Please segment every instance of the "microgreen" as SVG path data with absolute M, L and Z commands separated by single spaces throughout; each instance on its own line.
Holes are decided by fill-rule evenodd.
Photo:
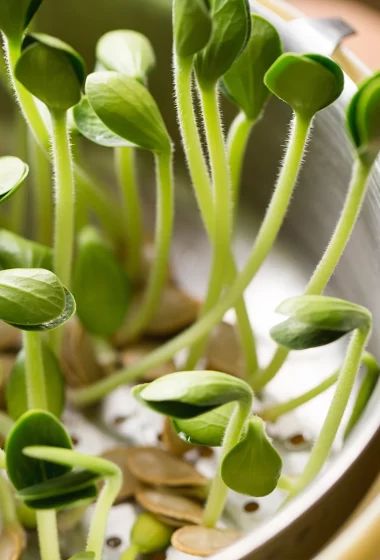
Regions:
M 174 0 L 173 5 L 173 18 L 174 40 L 175 50 L 180 57 L 186 57 L 194 55 L 203 49 L 207 44 L 210 38 L 212 27 L 210 15 L 205 0 Z
M 42 268 L 52 270 L 53 265 L 52 258 L 52 250 L 46 246 L 24 238 L 14 233 L 4 229 L 0 229 L 0 268 L 4 269 L 19 268 Z
M 101 238 L 94 228 L 88 227 L 80 233 L 78 241 L 78 250 L 73 279 L 73 292 L 76 300 L 78 316 L 89 332 L 104 337 L 112 335 L 122 324 L 128 306 L 130 289 L 126 275 L 110 247 Z M 94 301 L 98 302 L 95 308 Z
M 21 185 L 27 176 L 29 171 L 28 165 L 18 158 L 11 156 L 0 157 L 0 204 L 14 193 Z
M 26 29 L 34 15 L 39 8 L 43 0 L 19 0 L 17 3 L 12 0 L 2 0 L 0 7 L 0 29 L 11 39 L 17 41 L 22 35 L 25 29 Z
M 139 554 L 151 554 L 165 549 L 170 543 L 170 541 L 173 530 L 154 516 L 148 513 L 141 513 L 136 519 L 132 528 L 130 537 L 131 541 L 130 547 L 121 555 L 121 560 L 135 560 Z

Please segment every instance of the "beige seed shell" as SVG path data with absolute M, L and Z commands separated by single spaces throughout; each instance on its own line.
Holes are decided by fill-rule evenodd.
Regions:
M 228 529 L 222 529 L 208 528 L 200 526 L 184 526 L 173 533 L 171 541 L 173 547 L 182 552 L 196 556 L 206 557 L 216 553 L 234 543 L 242 536 L 236 531 Z
M 203 509 L 197 502 L 193 501 L 186 497 L 169 494 L 162 491 L 148 489 L 137 493 L 136 497 L 137 501 L 143 508 L 152 513 L 171 519 L 181 521 L 184 523 L 191 523 L 198 524 L 202 522 L 203 513 Z
M 121 469 L 123 477 L 122 486 L 115 502 L 117 504 L 122 502 L 135 496 L 135 494 L 142 488 L 136 477 L 132 474 L 127 465 L 128 448 L 119 446 L 108 450 L 102 454 L 102 457 L 116 464 Z

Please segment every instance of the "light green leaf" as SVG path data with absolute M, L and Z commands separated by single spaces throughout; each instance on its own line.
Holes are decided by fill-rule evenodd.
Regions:
M 10 38 L 16 41 L 20 40 L 24 31 L 27 27 L 36 12 L 39 8 L 43 0 L 0 0 L 0 29 Z
M 0 203 L 5 201 L 9 197 L 19 188 L 27 176 L 29 171 L 28 165 L 18 158 L 11 156 L 0 157 Z
M 308 54 L 302 55 L 291 53 L 285 53 L 278 58 L 266 73 L 264 80 L 265 84 L 272 93 L 288 104 L 298 114 L 306 118 L 311 118 L 315 113 L 334 102 L 340 95 L 344 86 L 344 76 L 340 67 L 329 58 L 318 54 Z
M 197 445 L 206 445 L 212 447 L 217 447 L 222 445 L 224 437 L 225 431 L 227 427 L 236 403 L 231 402 L 214 409 L 210 411 L 190 419 L 177 419 L 173 420 L 173 424 L 177 432 L 183 439 L 192 444 Z
M 132 143 L 115 134 L 108 128 L 104 124 L 97 115 L 91 106 L 86 97 L 83 97 L 80 103 L 74 107 L 73 114 L 77 128 L 82 135 L 91 141 L 101 146 L 114 148 L 117 147 L 135 147 Z
M 247 0 L 212 0 L 210 10 L 212 25 L 212 31 L 210 39 L 205 48 L 197 54 L 195 65 L 197 77 L 203 88 L 214 85 L 222 75 L 226 73 L 236 58 L 241 52 L 247 43 L 250 33 L 250 15 Z
M 69 558 L 68 560 L 95 560 L 95 553 L 91 552 L 80 552 Z
M 81 97 L 81 91 L 85 76 L 84 62 L 78 53 L 65 43 L 53 37 L 43 34 L 34 34 L 27 36 L 24 40 L 22 52 L 15 69 L 16 78 L 35 96 L 46 104 L 51 110 L 61 110 L 65 111 L 79 102 Z
M 22 237 L 12 232 L 2 229 L 0 231 L 0 269 L 19 268 L 42 268 L 52 270 L 53 266 L 52 252 L 51 248 Z
M 360 156 L 367 159 L 371 163 L 376 159 L 380 149 L 380 73 L 377 72 L 361 84 L 357 92 L 353 97 L 347 111 L 347 127 L 352 140 Z
M 183 57 L 191 56 L 195 54 L 205 47 L 209 40 L 211 34 L 212 26 L 210 15 L 208 9 L 204 0 L 173 0 L 173 25 L 175 49 L 178 56 Z
M 96 53 L 97 59 L 104 69 L 107 70 L 119 72 L 144 83 L 146 82 L 148 73 L 152 70 L 155 65 L 155 55 L 150 41 L 142 34 L 138 32 L 130 30 L 114 30 L 103 35 L 97 43 Z
M 104 337 L 110 336 L 122 325 L 130 300 L 130 286 L 126 274 L 116 258 L 112 250 L 101 238 L 94 228 L 88 227 L 80 232 L 78 247 L 78 251 L 74 270 L 73 289 L 76 301 L 78 317 L 89 332 Z
M 192 418 L 229 402 L 239 401 L 250 402 L 252 398 L 252 390 L 245 381 L 224 373 L 211 371 L 189 371 L 175 373 L 164 376 L 148 384 L 136 386 L 132 392 L 136 398 L 157 412 L 176 418 Z
M 109 129 L 129 142 L 139 147 L 158 152 L 167 152 L 171 150 L 171 141 L 159 110 L 153 98 L 146 88 L 136 80 L 115 72 L 97 72 L 88 76 L 86 83 L 86 91 L 90 104 L 98 116 Z
M 224 457 L 221 468 L 221 472 L 223 480 L 228 487 L 239 493 L 257 497 L 265 496 L 271 493 L 276 487 L 281 474 L 282 466 L 282 461 L 280 456 L 274 447 L 266 434 L 264 422 L 259 417 L 254 417 L 249 420 L 246 434 L 238 444 Z
M 138 515 L 131 530 L 131 543 L 136 546 L 141 554 L 149 554 L 163 550 L 169 545 L 173 529 L 169 527 L 150 513 L 145 512 Z
M 266 20 L 259 15 L 251 15 L 251 34 L 247 45 L 243 51 L 223 77 L 223 84 L 225 92 L 232 102 L 236 104 L 245 114 L 248 119 L 255 120 L 259 117 L 270 94 L 269 90 L 264 83 L 264 75 L 272 64 L 282 53 L 281 41 L 277 30 Z
M 63 411 L 65 400 L 65 384 L 63 375 L 58 361 L 54 353 L 44 343 L 43 348 L 43 359 L 48 410 L 50 412 L 59 418 Z M 24 350 L 21 350 L 13 367 L 6 386 L 6 402 L 8 414 L 16 421 L 28 409 L 25 362 L 25 355 Z

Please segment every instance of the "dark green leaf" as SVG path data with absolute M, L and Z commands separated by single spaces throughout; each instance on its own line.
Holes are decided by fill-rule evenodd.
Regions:
M 163 550 L 168 546 L 169 546 L 173 529 L 169 527 L 150 513 L 145 512 L 138 515 L 132 528 L 131 533 L 131 544 L 135 545 L 141 554 L 149 554 Z
M 43 34 L 33 34 L 26 37 L 23 44 L 23 50 L 16 66 L 15 73 L 17 78 L 31 93 L 42 101 L 52 110 L 67 110 L 79 102 L 81 97 L 81 91 L 85 76 L 84 62 L 78 53 L 65 43 L 53 37 Z
M 359 89 L 352 99 L 347 111 L 347 125 L 352 140 L 360 156 L 367 158 L 371 164 L 379 153 L 380 147 L 380 73 L 377 72 L 359 86 Z
M 53 266 L 52 252 L 51 248 L 19 236 L 12 232 L 2 229 L 0 232 L 0 269 L 19 268 L 42 268 L 52 270 Z
M 380 366 L 374 357 L 370 354 L 366 353 L 363 359 L 363 363 L 366 369 L 366 371 L 364 375 L 353 407 L 351 415 L 347 423 L 344 434 L 344 439 L 347 439 L 362 416 L 373 393 L 378 383 L 380 376 Z
M 193 418 L 187 419 L 177 419 L 173 420 L 173 424 L 177 432 L 183 439 L 192 444 L 197 445 L 205 445 L 213 447 L 217 447 L 222 445 L 225 431 L 231 417 L 231 415 L 236 404 L 232 402 Z
M 267 21 L 263 18 L 257 15 L 251 15 L 251 35 L 247 45 L 244 50 L 232 65 L 223 78 L 224 91 L 233 103 L 234 103 L 244 112 L 248 119 L 255 120 L 259 117 L 269 96 L 270 92 L 264 83 L 264 75 L 272 64 L 282 54 L 282 47 L 280 38 L 276 29 Z
M 158 108 L 153 98 L 146 88 L 136 80 L 115 72 L 98 72 L 90 75 L 86 82 L 86 91 L 90 104 L 98 116 L 109 129 L 129 142 L 139 147 L 159 152 L 168 152 L 171 148 L 171 142 L 163 120 Z
M 195 65 L 198 79 L 204 88 L 205 87 L 214 85 L 218 80 L 230 67 L 236 58 L 244 48 L 250 35 L 250 14 L 247 0 L 213 0 L 211 3 L 211 9 L 212 31 L 210 39 L 206 46 L 197 56 Z
M 43 359 L 48 410 L 53 414 L 59 418 L 63 411 L 65 400 L 65 384 L 63 375 L 58 361 L 54 353 L 44 343 L 43 348 Z M 13 367 L 6 386 L 6 401 L 8 413 L 12 419 L 17 420 L 22 414 L 28 410 L 25 362 L 25 352 L 21 350 Z
M 298 114 L 306 118 L 310 118 L 318 111 L 335 101 L 340 95 L 344 86 L 344 76 L 340 67 L 329 58 L 316 54 L 301 55 L 290 53 L 285 53 L 278 58 L 266 73 L 264 81 L 270 91 L 289 105 Z
M 94 501 L 97 496 L 97 490 L 95 485 L 90 485 L 78 491 L 69 492 L 65 495 L 46 498 L 25 500 L 25 504 L 30 508 L 40 510 L 53 509 L 57 511 L 67 509 L 71 509 L 84 506 Z
M 0 203 L 5 201 L 9 197 L 19 188 L 27 176 L 29 171 L 28 165 L 18 158 L 11 156 L 0 157 Z
M 156 380 L 151 383 L 135 387 L 133 393 L 136 398 L 157 412 L 176 418 L 192 418 L 229 402 L 240 401 L 249 402 L 252 398 L 252 391 L 245 381 L 224 373 L 211 371 L 190 371 L 170 374 Z
M 257 497 L 265 496 L 271 493 L 276 487 L 281 474 L 282 466 L 282 461 L 280 455 L 273 446 L 266 434 L 264 422 L 259 417 L 254 417 L 249 420 L 247 431 L 242 440 L 224 457 L 221 468 L 221 472 L 223 480 L 228 487 L 239 493 Z
M 23 449 L 28 446 L 35 445 L 44 445 L 71 449 L 72 446 L 70 438 L 64 426 L 50 413 L 44 411 L 34 410 L 26 413 L 16 422 L 9 434 L 6 441 L 6 465 L 8 476 L 17 490 L 21 490 L 29 486 L 40 483 L 52 478 L 55 478 L 69 472 L 70 468 L 41 460 L 28 457 L 23 454 Z
M 152 70 L 155 64 L 155 55 L 150 41 L 142 34 L 138 32 L 130 30 L 114 30 L 103 35 L 98 42 L 96 50 L 97 61 L 102 65 L 103 69 L 122 73 L 143 83 L 146 82 L 148 73 Z
M 336 330 L 331 330 L 320 328 L 314 328 L 316 326 L 300 322 L 295 319 L 288 319 L 272 328 L 270 332 L 272 338 L 279 344 L 287 348 L 294 350 L 300 350 L 322 346 L 329 344 L 344 336 L 347 332 Z
M 88 227 L 81 232 L 79 237 L 78 252 L 74 271 L 73 288 L 77 305 L 77 312 L 81 321 L 88 331 L 99 336 L 110 336 L 121 326 L 130 300 L 130 287 L 125 273 L 116 258 L 111 248 L 103 241 L 94 228 Z
M 210 15 L 204 0 L 173 0 L 173 25 L 175 49 L 178 56 L 183 57 L 194 55 L 206 46 L 210 38 L 212 27 Z
M 19 42 L 24 31 L 30 22 L 35 13 L 41 5 L 42 0 L 0 0 L 0 28 L 8 37 Z
M 86 470 L 69 472 L 61 476 L 47 480 L 41 483 L 30 486 L 19 491 L 18 496 L 24 500 L 43 500 L 41 499 L 63 496 L 84 489 L 86 489 L 91 486 L 101 477 L 97 474 Z
M 74 107 L 73 114 L 77 128 L 82 135 L 91 141 L 99 145 L 112 148 L 117 147 L 132 147 L 135 145 L 130 142 L 117 135 L 107 128 L 97 115 L 91 106 L 86 97 L 83 97 L 80 103 Z

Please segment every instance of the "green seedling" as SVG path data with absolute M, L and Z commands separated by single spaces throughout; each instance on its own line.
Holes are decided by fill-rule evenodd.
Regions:
M 67 124 L 67 111 L 81 99 L 81 90 L 85 76 L 84 64 L 80 56 L 68 45 L 59 40 L 47 35 L 36 34 L 25 37 L 23 44 L 23 49 L 15 68 L 15 76 L 29 92 L 46 104 L 50 112 L 52 123 L 52 131 L 51 135 L 53 147 L 56 195 L 55 236 L 54 259 L 54 270 L 65 285 L 70 286 L 74 241 L 74 195 L 75 189 L 71 150 L 69 140 Z M 59 349 L 59 340 L 56 344 Z
M 245 494 L 260 496 L 268 494 L 276 488 L 281 472 L 282 464 L 281 459 L 266 435 L 263 422 L 255 417 L 250 418 L 253 394 L 248 384 L 244 381 L 220 372 L 206 371 L 198 371 L 169 374 L 149 384 L 137 386 L 134 390 L 134 394 L 139 401 L 156 411 L 177 420 L 185 419 L 190 425 L 193 418 L 196 423 L 198 417 L 211 412 L 228 403 L 234 403 L 228 422 L 224 427 L 224 432 L 220 464 L 212 483 L 203 519 L 204 525 L 211 527 L 216 524 L 224 508 L 228 487 Z M 204 426 L 203 443 L 210 445 L 215 442 L 215 430 L 211 427 L 209 440 L 207 426 Z M 267 476 L 261 476 L 264 469 Z
M 13 41 L 18 41 L 22 37 L 25 30 L 27 28 L 35 13 L 39 8 L 43 0 L 19 0 L 17 3 L 12 0 L 2 0 L 0 7 L 0 28 L 7 37 Z
M 77 306 L 77 313 L 82 323 L 90 333 L 102 337 L 110 337 L 121 325 L 128 307 L 130 296 L 130 290 L 127 277 L 112 250 L 102 239 L 94 228 L 88 227 L 80 233 L 78 244 L 78 251 L 74 270 L 73 289 Z M 95 309 L 93 301 L 98 302 Z
M 282 45 L 278 32 L 267 20 L 257 15 L 251 15 L 251 32 L 249 40 L 243 51 L 223 77 L 223 89 L 228 98 L 238 107 L 239 112 L 230 129 L 228 140 L 229 165 L 231 172 L 234 205 L 237 205 L 243 160 L 249 136 L 254 125 L 261 116 L 269 97 L 270 93 L 263 80 L 266 72 L 275 61 L 282 54 Z
M 7 199 L 20 187 L 27 176 L 29 171 L 28 165 L 18 158 L 11 156 L 0 157 L 0 203 L 4 202 Z
M 52 250 L 46 246 L 24 238 L 12 232 L 2 229 L 0 231 L 0 269 L 23 268 L 42 268 L 52 270 L 53 266 Z
M 167 276 L 170 245 L 173 223 L 172 147 L 170 138 L 156 103 L 146 88 L 136 80 L 115 72 L 92 73 L 87 79 L 86 86 L 86 93 L 93 110 L 109 129 L 118 135 L 139 147 L 153 152 L 155 157 L 157 169 L 157 212 L 155 242 L 155 259 L 150 272 L 145 297 L 139 317 L 131 327 L 130 336 L 136 336 L 141 333 L 155 312 Z
M 170 541 L 173 529 L 169 527 L 150 513 L 141 513 L 136 519 L 132 528 L 130 537 L 131 541 L 129 548 L 122 553 L 120 560 L 134 560 L 141 554 L 150 554 L 164 550 L 170 545 Z
M 351 332 L 351 340 L 347 350 L 345 359 L 340 370 L 334 396 L 319 435 L 314 445 L 304 471 L 294 485 L 293 494 L 301 491 L 318 475 L 327 460 L 348 402 L 370 333 L 372 324 L 372 316 L 366 308 L 340 299 L 321 296 L 302 296 L 287 300 L 278 308 L 278 312 L 290 317 L 272 329 L 271 334 L 275 341 L 291 349 L 301 350 L 324 345 L 332 342 Z
M 210 38 L 212 29 L 211 19 L 206 2 L 203 0 L 174 0 L 173 5 L 173 26 L 175 50 L 179 57 L 192 57 L 206 46 Z
M 347 111 L 347 128 L 355 149 L 355 156 L 350 184 L 343 208 L 328 245 L 313 274 L 307 285 L 305 293 L 311 295 L 318 295 L 323 293 L 341 258 L 351 236 L 360 214 L 368 187 L 371 172 L 375 158 L 379 151 L 380 141 L 380 126 L 378 118 L 380 111 L 380 84 L 379 75 L 375 74 L 361 85 L 351 101 Z M 264 386 L 275 376 L 286 360 L 289 351 L 283 348 L 278 348 L 269 364 L 257 381 L 256 388 L 260 389 Z

